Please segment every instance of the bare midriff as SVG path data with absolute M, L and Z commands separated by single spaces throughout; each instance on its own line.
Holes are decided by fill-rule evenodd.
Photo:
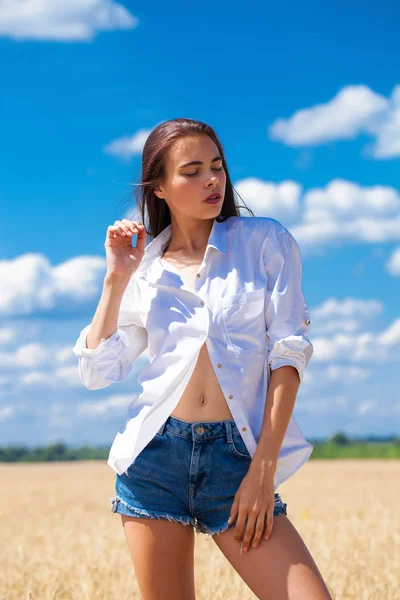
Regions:
M 210 359 L 206 343 L 204 343 L 200 351 L 196 365 L 188 383 L 177 405 L 170 415 L 189 422 L 207 422 L 233 419 L 232 415 L 215 373 L 213 366 Z M 194 281 L 196 280 L 199 267 L 202 263 L 204 251 L 198 260 L 190 259 L 190 265 L 185 265 L 172 260 L 166 255 L 162 256 L 162 260 L 172 265 L 178 272 L 185 284 L 194 291 Z

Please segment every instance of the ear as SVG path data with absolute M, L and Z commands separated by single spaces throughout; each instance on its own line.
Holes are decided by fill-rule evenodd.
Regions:
M 160 187 L 159 188 L 158 186 L 154 188 L 154 193 L 158 198 L 163 199 L 163 193 Z

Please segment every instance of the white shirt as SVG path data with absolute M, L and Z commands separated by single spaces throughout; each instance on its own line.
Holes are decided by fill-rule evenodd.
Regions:
M 114 438 L 107 463 L 117 474 L 123 474 L 149 442 L 177 405 L 194 370 L 202 345 L 206 343 L 211 362 L 229 408 L 250 454 L 254 456 L 261 430 L 271 370 L 287 365 L 295 366 L 302 382 L 304 370 L 313 352 L 313 346 L 307 337 L 310 327 L 310 313 L 302 291 L 302 261 L 298 245 L 291 233 L 274 218 L 237 216 L 220 223 L 214 219 L 203 261 L 198 270 L 193 291 L 184 283 L 176 269 L 160 258 L 171 237 L 170 224 L 146 246 L 141 263 L 129 282 L 121 303 L 116 331 L 95 349 L 86 349 L 86 338 L 90 324 L 82 330 L 73 350 L 79 361 L 79 375 L 87 389 L 96 391 L 129 378 L 134 360 L 147 348 L 149 361 L 137 379 L 144 389 L 131 401 L 124 425 Z M 314 446 L 306 440 L 292 415 L 279 452 L 274 480 L 274 490 L 297 471 L 308 459 Z

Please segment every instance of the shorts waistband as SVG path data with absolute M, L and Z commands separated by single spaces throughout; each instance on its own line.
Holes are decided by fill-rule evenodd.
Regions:
M 209 438 L 215 438 L 222 437 L 226 438 L 228 442 L 232 440 L 232 435 L 241 435 L 234 420 L 227 420 L 211 422 L 188 422 L 177 418 L 170 415 L 158 430 L 158 434 L 162 435 L 164 431 L 165 431 L 188 438 L 194 441 Z

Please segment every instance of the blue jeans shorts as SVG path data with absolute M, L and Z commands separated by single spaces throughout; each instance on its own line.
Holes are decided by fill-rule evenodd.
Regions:
M 186 525 L 191 524 L 197 533 L 209 534 L 207 539 L 236 525 L 236 520 L 228 525 L 228 521 L 235 494 L 248 470 L 252 460 L 234 420 L 210 422 L 189 422 L 170 416 L 124 474 L 116 476 L 115 489 L 116 495 L 110 499 L 111 511 L 129 516 L 166 519 Z M 283 502 L 279 494 L 275 492 L 274 515 L 287 514 L 287 504 Z

